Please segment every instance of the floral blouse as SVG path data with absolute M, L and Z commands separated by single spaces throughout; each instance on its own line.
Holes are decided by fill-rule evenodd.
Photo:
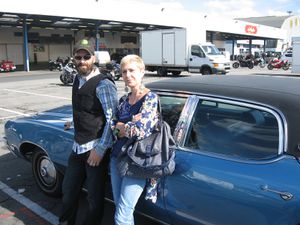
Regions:
M 142 98 L 133 105 L 129 105 L 129 97 L 130 93 L 120 98 L 119 104 L 116 115 L 116 118 L 112 120 L 111 126 L 113 131 L 117 122 L 121 122 L 125 123 L 125 137 L 117 139 L 117 136 L 114 136 L 115 142 L 113 149 L 113 153 L 118 153 L 120 148 L 125 144 L 128 139 L 134 137 L 138 139 L 142 139 L 150 135 L 154 128 L 158 120 L 158 97 L 156 93 L 150 91 Z M 133 122 L 132 117 L 141 112 L 141 119 L 137 121 Z

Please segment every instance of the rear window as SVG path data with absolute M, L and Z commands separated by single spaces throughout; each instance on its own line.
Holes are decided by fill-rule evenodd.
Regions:
M 269 159 L 278 155 L 279 143 L 279 135 L 278 122 L 275 116 L 270 112 L 255 108 L 226 103 L 216 102 L 214 101 L 200 100 L 197 106 L 192 119 L 184 146 L 188 148 L 196 150 L 200 152 L 205 152 L 214 153 L 236 158 L 256 160 Z

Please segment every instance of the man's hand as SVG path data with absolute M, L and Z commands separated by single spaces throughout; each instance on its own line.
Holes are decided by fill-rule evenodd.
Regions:
M 98 166 L 100 163 L 102 159 L 102 157 L 97 154 L 95 149 L 91 149 L 93 150 L 90 150 L 90 154 L 87 160 L 87 162 L 90 166 L 95 167 L 93 166 Z
M 64 130 L 69 130 L 71 128 L 72 124 L 72 122 L 70 121 L 66 121 L 68 122 L 65 122 L 64 126 Z

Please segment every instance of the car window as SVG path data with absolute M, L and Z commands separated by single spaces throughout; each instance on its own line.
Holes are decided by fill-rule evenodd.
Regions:
M 206 100 L 200 100 L 193 115 L 187 136 L 185 140 L 184 147 L 197 150 L 197 151 L 215 153 L 232 157 L 256 160 L 273 158 L 278 155 L 279 141 L 279 132 L 277 119 L 272 113 L 259 109 L 227 103 L 222 103 Z
M 205 55 L 203 51 L 200 47 L 201 46 L 196 45 L 192 45 L 191 50 L 191 55 L 197 56 L 203 58 L 205 57 Z
M 182 110 L 186 101 L 186 98 L 170 96 L 160 96 L 160 101 L 161 103 L 163 120 L 165 120 L 170 126 L 172 133 L 173 133 L 179 118 Z

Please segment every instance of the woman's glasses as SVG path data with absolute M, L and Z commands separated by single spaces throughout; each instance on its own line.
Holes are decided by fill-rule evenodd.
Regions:
M 86 54 L 88 55 L 80 56 L 78 55 L 74 56 L 75 60 L 81 61 L 82 59 L 87 60 L 88 60 L 92 57 L 91 56 L 90 54 Z

